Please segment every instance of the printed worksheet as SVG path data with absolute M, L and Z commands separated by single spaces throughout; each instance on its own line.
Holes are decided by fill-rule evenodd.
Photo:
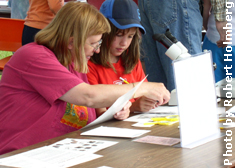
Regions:
M 100 150 L 119 143 L 114 141 L 108 141 L 85 139 L 79 139 L 67 138 L 57 142 L 51 145 L 38 148 L 12 156 L 0 159 L 0 165 L 16 167 L 29 168 L 65 168 L 80 164 L 86 162 L 102 157 L 102 155 L 93 154 Z
M 31 167 L 38 168 L 65 168 L 73 166 L 82 163 L 102 157 L 101 155 L 97 155 L 92 153 L 88 153 L 86 154 L 82 152 L 77 152 L 66 150 L 57 149 L 53 147 L 49 146 L 45 146 L 43 147 L 34 149 L 23 153 L 0 159 L 0 165 L 16 167 L 27 168 L 33 168 Z
M 118 143 L 119 142 L 113 141 L 105 141 L 101 140 L 85 139 L 80 139 L 66 138 L 66 139 L 59 141 L 49 146 L 56 148 L 56 149 L 60 149 L 72 151 L 76 151 L 84 153 L 94 153 L 102 149 L 109 147 Z

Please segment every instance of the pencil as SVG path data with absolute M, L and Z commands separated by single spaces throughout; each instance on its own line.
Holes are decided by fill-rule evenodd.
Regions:
M 118 78 L 124 82 L 124 83 L 129 84 L 129 82 L 122 78 L 122 77 Z

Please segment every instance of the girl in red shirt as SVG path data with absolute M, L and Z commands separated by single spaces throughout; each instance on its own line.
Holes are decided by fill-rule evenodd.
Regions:
M 103 44 L 100 49 L 100 53 L 95 53 L 88 63 L 89 69 L 89 73 L 87 74 L 90 84 L 121 84 L 138 82 L 142 80 L 145 76 L 140 60 L 140 47 L 139 45 L 141 37 L 140 32 L 145 35 L 145 29 L 140 23 L 140 15 L 138 12 L 138 7 L 133 0 L 106 0 L 101 6 L 100 11 L 108 20 L 111 26 L 111 33 L 107 33 L 103 35 L 102 40 Z M 155 101 L 148 98 L 144 96 L 132 100 L 132 106 L 130 107 L 130 111 L 133 112 L 135 111 L 146 112 L 159 105 Z M 96 110 L 98 116 L 105 112 L 106 108 Z M 147 79 L 144 81 L 147 82 Z

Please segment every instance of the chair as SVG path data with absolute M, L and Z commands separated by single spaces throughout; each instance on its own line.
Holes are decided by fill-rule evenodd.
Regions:
M 23 29 L 24 25 L 24 20 L 20 19 L 5 18 L 1 18 L 0 16 L 0 50 L 5 51 L 10 51 L 14 52 L 23 45 L 21 43 Z M 5 58 L 0 60 L 0 70 L 4 70 L 3 69 L 5 65 L 11 57 L 12 56 L 9 56 Z

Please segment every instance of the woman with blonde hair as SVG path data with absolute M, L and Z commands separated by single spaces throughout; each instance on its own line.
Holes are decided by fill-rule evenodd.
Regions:
M 69 2 L 63 6 L 49 25 L 37 33 L 35 37 L 35 42 L 22 46 L 19 50 L 15 52 L 11 59 L 5 66 L 0 83 L 0 137 L 1 141 L 0 146 L 0 154 L 6 153 L 21 148 L 52 138 L 77 130 L 95 120 L 96 116 L 94 108 L 111 106 L 117 98 L 124 94 L 133 88 L 133 84 L 120 86 L 106 85 L 89 85 L 86 75 L 87 69 L 87 62 L 94 53 L 98 53 L 101 42 L 102 33 L 110 32 L 110 27 L 105 17 L 94 7 L 86 3 L 78 2 Z M 146 94 L 148 97 L 165 104 L 169 99 L 169 94 L 162 84 L 150 83 L 148 85 L 144 84 L 138 90 L 135 95 L 137 97 Z M 116 113 L 114 117 L 120 120 L 127 118 L 129 115 L 129 107 L 131 103 L 127 103 L 123 110 Z

